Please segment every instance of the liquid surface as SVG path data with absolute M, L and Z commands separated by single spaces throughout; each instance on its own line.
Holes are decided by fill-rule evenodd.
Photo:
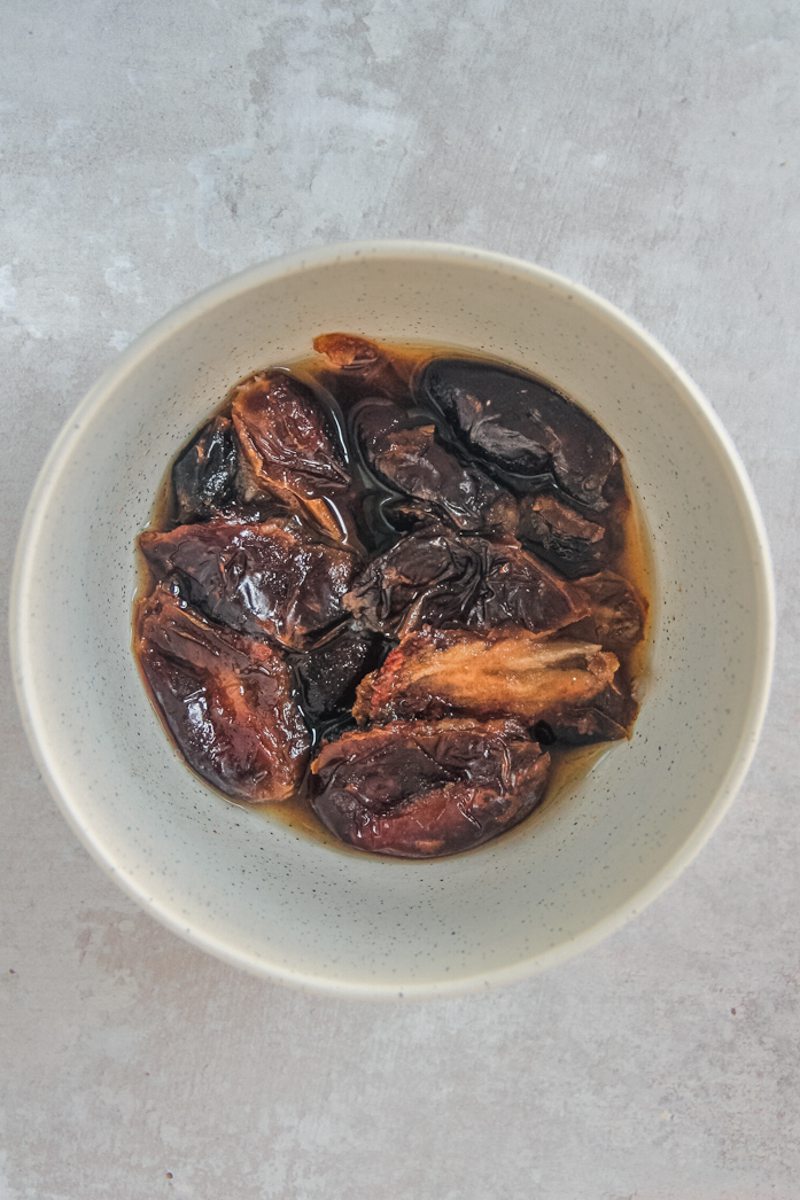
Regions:
M 274 426 L 260 439 L 255 419 L 247 426 L 237 412 L 249 416 L 242 400 L 251 384 L 248 379 L 233 387 L 215 415 L 222 420 L 220 445 L 211 448 L 221 459 L 220 479 L 224 473 L 225 437 L 239 436 L 238 490 L 225 501 L 224 518 L 228 528 L 235 526 L 246 551 L 250 528 L 264 529 L 267 523 L 289 519 L 314 529 L 314 538 L 331 547 L 331 557 L 354 555 L 360 569 L 395 552 L 398 544 L 430 547 L 438 535 L 448 555 L 454 546 L 479 547 L 485 561 L 485 547 L 505 547 L 521 536 L 524 559 L 501 553 L 496 577 L 501 588 L 511 572 L 526 568 L 530 554 L 569 596 L 562 605 L 575 607 L 575 586 L 597 569 L 623 578 L 641 600 L 641 625 L 636 638 L 609 651 L 599 634 L 597 622 L 577 611 L 554 617 L 555 591 L 544 613 L 528 611 L 523 598 L 534 590 L 522 575 L 522 601 L 516 593 L 487 611 L 485 588 L 480 606 L 451 615 L 437 595 L 419 624 L 423 641 L 438 624 L 436 614 L 445 612 L 443 625 L 456 645 L 436 646 L 437 661 L 445 662 L 448 655 L 472 653 L 471 635 L 476 643 L 495 636 L 495 627 L 526 622 L 535 639 L 550 619 L 554 637 L 580 635 L 583 645 L 598 643 L 619 664 L 615 679 L 622 682 L 628 705 L 621 716 L 618 704 L 609 720 L 618 732 L 606 736 L 621 736 L 632 727 L 639 695 L 647 658 L 646 600 L 649 590 L 649 553 L 642 520 L 633 503 L 621 460 L 609 471 L 605 500 L 598 500 L 603 484 L 590 480 L 588 505 L 576 496 L 583 477 L 574 467 L 575 455 L 556 479 L 552 468 L 538 474 L 530 437 L 517 445 L 505 440 L 501 446 L 503 462 L 490 458 L 497 446 L 472 445 L 470 439 L 486 442 L 485 422 L 476 421 L 467 429 L 458 427 L 452 408 L 449 417 L 444 406 L 457 403 L 442 386 L 433 401 L 420 383 L 429 362 L 455 362 L 484 367 L 507 370 L 515 387 L 514 368 L 447 347 L 423 344 L 381 346 L 378 360 L 366 368 L 344 368 L 329 355 L 318 353 L 297 361 L 270 366 L 269 378 L 283 375 L 299 384 L 321 419 L 319 427 L 305 431 L 323 447 L 313 470 L 324 477 L 319 484 L 297 476 L 296 459 L 287 466 L 285 458 L 270 470 L 269 488 L 263 488 L 253 476 L 253 464 L 260 464 L 265 453 L 281 458 L 285 441 L 294 437 L 302 411 L 274 446 L 268 445 Z M 308 753 L 296 738 L 298 757 L 310 763 L 321 750 L 342 735 L 353 737 L 352 746 L 361 747 L 351 712 L 357 683 L 372 671 L 380 682 L 387 656 L 396 657 L 397 646 L 414 645 L 415 625 L 408 622 L 408 608 L 400 606 L 398 621 L 376 614 L 375 597 L 385 584 L 386 569 L 378 584 L 355 580 L 363 595 L 353 602 L 353 577 L 331 587 L 330 614 L 341 612 L 338 606 L 347 587 L 347 634 L 343 637 L 344 622 L 323 611 L 318 632 L 311 617 L 275 625 L 261 600 L 245 612 L 236 598 L 220 597 L 213 605 L 207 577 L 198 575 L 194 544 L 187 550 L 181 531 L 187 527 L 186 493 L 181 493 L 179 468 L 173 465 L 156 500 L 150 530 L 160 534 L 178 530 L 184 559 L 192 558 L 189 575 L 174 545 L 143 547 L 140 595 L 135 622 L 135 650 L 147 688 L 169 732 L 181 745 L 177 722 L 169 717 L 163 696 L 153 682 L 160 667 L 147 669 L 142 648 L 143 613 L 160 586 L 170 588 L 179 604 L 191 607 L 200 601 L 203 614 L 214 625 L 237 631 L 230 638 L 259 638 L 275 649 L 275 654 L 287 667 L 287 680 L 270 681 L 273 689 L 285 682 L 308 732 Z M 551 760 L 546 795 L 549 803 L 591 768 L 608 747 L 597 728 L 587 735 L 585 715 L 579 729 L 570 713 L 564 722 L 562 711 L 555 711 L 546 718 L 529 722 L 528 734 L 520 735 L 507 724 L 492 735 L 518 744 L 532 733 Z M 343 842 L 323 827 L 310 802 L 320 784 L 307 765 L 296 774 L 296 787 L 286 787 L 281 803 L 265 804 L 258 809 L 271 819 L 278 818 L 305 835 L 321 836 L 327 843 L 343 848 Z M 407 691 L 399 698 L 392 694 L 383 710 L 374 707 L 361 724 L 378 733 L 372 719 L 395 721 L 408 705 L 416 736 L 423 718 L 436 721 L 437 738 L 444 727 L 439 723 L 460 716 L 445 679 L 445 694 L 421 702 Z M 356 841 L 349 826 L 340 834 L 333 816 L 333 827 L 343 840 L 380 852 L 427 856 L 467 849 L 454 834 L 442 808 L 434 817 L 444 831 L 438 841 L 398 843 L 401 849 L 381 845 L 382 831 L 375 834 L 376 845 Z M 578 535 L 553 549 L 535 541 L 551 514 L 540 498 L 556 500 L 555 516 L 562 517 L 561 505 L 577 523 Z M 559 559 L 564 544 L 578 544 L 580 553 L 596 534 L 595 525 L 602 526 L 607 544 L 597 551 L 597 562 L 573 575 L 574 563 Z M 198 773 L 236 804 L 251 797 L 233 794 L 228 781 L 241 765 L 226 760 Z M 198 524 L 198 539 L 208 541 L 210 527 L 218 522 L 219 512 L 190 512 L 190 524 Z M 332 701 L 331 681 L 341 662 L 353 677 Z M 480 721 L 497 721 L 500 711 L 472 712 L 468 703 L 465 715 Z M 248 708 L 243 718 L 257 731 L 263 719 L 257 706 Z M 386 427 L 388 411 L 401 414 L 398 431 L 387 438 Z M 485 809 L 467 813 L 469 823 L 492 823 Z M 320 659 L 320 644 L 332 646 L 330 670 Z M 453 483 L 447 474 L 452 456 L 463 474 Z M 569 404 L 542 384 L 545 402 Z M 467 732 L 461 725 L 446 736 L 459 739 L 460 755 Z M 280 780 L 291 780 L 293 768 L 289 754 Z M 444 781 L 455 779 L 451 760 L 442 768 Z M 171 679 L 169 687 L 186 693 L 188 683 Z M 256 386 L 252 406 L 256 419 L 260 393 Z M 609 453 L 599 434 L 597 456 Z M 250 437 L 250 455 L 242 454 L 241 444 Z M 243 642 L 224 650 L 225 654 L 241 651 Z M 328 786 L 338 796 L 336 776 Z M 389 603 L 384 589 L 377 605 Z M 454 581 L 451 594 L 459 595 L 459 581 Z M 271 775 L 262 762 L 260 778 Z M 420 451 L 427 476 L 419 470 Z M 527 475 L 511 469 L 524 464 Z M 568 744 L 587 738 L 594 744 Z M 269 585 L 273 581 L 268 568 L 264 577 Z M 609 606 L 602 597 L 591 603 Z M 458 632 L 474 627 L 475 635 Z M 247 490 L 242 487 L 242 476 L 247 475 Z M 420 561 L 417 549 L 410 561 Z M 178 465 L 185 448 L 175 457 Z M 411 668 L 419 659 L 410 656 Z M 498 701 L 504 712 L 508 702 Z

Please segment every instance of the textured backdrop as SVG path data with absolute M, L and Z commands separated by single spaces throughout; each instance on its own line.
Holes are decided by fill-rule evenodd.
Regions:
M 797 576 L 799 179 L 797 82 L 800 14 L 797 4 L 495 0 L 198 1 L 4 0 L 0 41 L 0 344 L 2 348 L 2 574 L 7 577 L 22 506 L 57 427 L 101 369 L 146 325 L 195 290 L 262 257 L 332 239 L 406 235 L 468 242 L 532 258 L 590 285 L 641 319 L 696 377 L 734 435 L 760 496 L 774 546 L 782 630 L 773 700 L 758 759 L 735 807 L 696 865 L 639 920 L 581 959 L 522 985 L 474 998 L 372 1007 L 290 992 L 235 973 L 166 933 L 107 882 L 65 827 L 31 763 L 8 688 L 3 692 L 0 978 L 0 1079 L 6 1123 L 0 1141 L 1 1200 L 261 1199 L 433 1200 L 795 1200 L 800 1174 L 798 1091 L 798 640 Z

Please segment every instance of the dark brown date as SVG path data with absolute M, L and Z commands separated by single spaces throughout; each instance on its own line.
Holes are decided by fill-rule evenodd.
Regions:
M 549 472 L 564 492 L 593 509 L 605 508 L 604 488 L 619 457 L 616 445 L 583 409 L 535 378 L 505 367 L 469 359 L 435 358 L 422 369 L 414 392 L 417 402 L 432 404 L 444 414 L 467 445 L 482 458 L 518 476 L 538 477 Z
M 160 586 L 140 604 L 137 615 L 137 650 L 142 669 L 165 723 L 187 761 L 197 773 L 231 797 L 255 803 L 283 801 L 294 795 L 304 776 L 311 739 L 292 695 L 290 673 L 281 655 L 267 644 L 212 625 L 175 597 L 166 587 Z
M 210 618 L 244 633 L 265 636 L 290 649 L 304 649 L 343 616 L 342 600 L 351 583 L 357 562 L 351 551 L 313 538 L 296 520 L 241 524 L 219 521 L 181 526 L 167 533 L 148 531 L 140 535 L 140 547 L 157 578 L 176 577 L 187 599 Z
M 327 502 L 327 497 L 346 491 L 350 484 L 350 477 L 331 430 L 313 392 L 297 380 L 283 373 L 268 373 L 255 376 L 238 386 L 234 393 L 232 407 L 233 424 L 252 473 L 258 486 L 311 519 L 330 537 L 339 538 L 342 532 L 335 508 Z
M 387 727 L 348 733 L 324 747 L 312 768 L 318 788 L 312 805 L 324 824 L 342 840 L 362 850 L 403 857 L 427 857 L 451 854 L 477 846 L 518 823 L 531 812 L 543 795 L 549 769 L 549 755 L 514 722 L 451 721 L 433 722 L 399 722 Z
M 510 628 L 483 633 L 468 631 L 425 631 L 405 637 L 377 671 L 365 678 L 358 689 L 354 715 L 360 724 L 413 718 L 436 719 L 453 715 L 481 718 L 515 717 L 531 728 L 544 721 L 549 726 L 553 737 L 562 736 L 571 742 L 601 740 L 624 736 L 633 713 L 616 701 L 624 696 L 617 656 L 595 644 L 562 638 L 546 640 L 524 629 Z
M 371 560 L 356 578 L 344 601 L 345 607 L 368 628 L 397 638 L 427 625 L 442 629 L 465 627 L 486 630 L 502 624 L 519 625 L 535 633 L 554 632 L 588 615 L 588 601 L 579 591 L 518 545 L 492 542 L 480 537 L 464 537 L 436 528 L 404 536 L 391 549 Z

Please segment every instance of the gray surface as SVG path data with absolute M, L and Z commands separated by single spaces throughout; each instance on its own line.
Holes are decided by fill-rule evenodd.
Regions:
M 1 1200 L 300 1197 L 589 1200 L 793 1199 L 800 1170 L 798 1098 L 798 639 L 796 510 L 798 444 L 796 298 L 798 263 L 797 8 L 744 0 L 726 5 L 485 2 L 327 3 L 43 3 L 5 2 L 0 47 L 0 107 L 4 148 L 0 240 L 4 454 L 2 564 L 6 576 L 22 505 L 57 426 L 115 352 L 162 312 L 200 287 L 263 256 L 335 238 L 402 235 L 461 240 L 533 258 L 586 282 L 642 319 L 703 385 L 737 441 L 761 498 L 773 542 L 782 626 L 774 701 L 757 761 L 737 804 L 697 864 L 641 918 L 598 949 L 542 978 L 485 996 L 408 1007 L 352 1005 L 263 985 L 203 956 L 160 929 L 108 883 L 67 830 L 36 774 L 7 691 L 2 721 L 3 791 L 0 1079 L 5 1111 L 0 1172 Z

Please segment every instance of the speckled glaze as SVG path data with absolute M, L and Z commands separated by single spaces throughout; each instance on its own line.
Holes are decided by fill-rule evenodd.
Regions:
M 773 638 L 771 575 L 763 526 L 744 470 L 716 417 L 686 375 L 641 329 L 599 298 L 548 271 L 501 256 L 443 244 L 377 242 L 320 249 L 253 268 L 191 300 L 144 334 L 90 392 L 61 433 L 42 471 L 23 527 L 15 571 L 12 618 L 15 678 L 27 727 L 44 776 L 72 826 L 105 869 L 162 922 L 208 951 L 257 973 L 355 996 L 408 995 L 460 990 L 521 977 L 591 945 L 649 902 L 688 864 L 717 824 L 748 766 L 758 735 L 769 685 Z M 308 353 L 312 335 L 337 328 L 396 341 L 419 339 L 457 345 L 501 357 L 539 373 L 585 405 L 622 447 L 652 536 L 655 574 L 652 664 L 645 702 L 631 743 L 615 745 L 587 774 L 513 833 L 471 854 L 424 863 L 382 860 L 329 846 L 264 815 L 228 805 L 187 771 L 168 742 L 145 694 L 131 654 L 130 615 L 137 580 L 133 546 L 170 458 L 236 379 L 256 368 Z

